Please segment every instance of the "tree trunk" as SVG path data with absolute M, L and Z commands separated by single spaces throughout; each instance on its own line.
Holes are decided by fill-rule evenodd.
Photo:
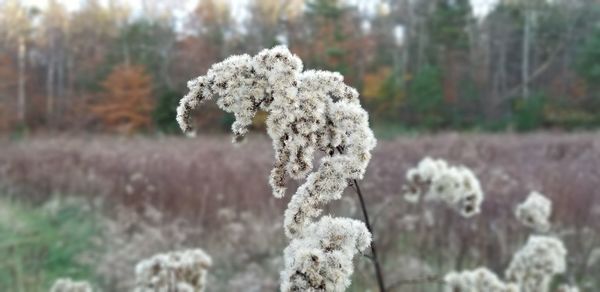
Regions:
M 55 94 L 54 84 L 55 66 L 54 57 L 50 55 L 48 63 L 46 79 L 46 123 L 50 124 L 53 116 L 54 102 L 54 92 Z
M 444 60 L 442 66 L 444 73 L 442 77 L 442 81 L 444 101 L 447 103 L 456 103 L 458 99 L 458 86 L 460 75 L 458 68 L 458 58 L 459 52 L 457 52 L 453 49 L 444 49 L 440 55 L 440 60 Z
M 410 42 L 413 38 L 413 9 L 412 5 L 409 0 L 404 0 L 402 8 L 406 9 L 406 20 L 404 24 L 404 37 L 401 50 L 401 60 L 400 77 L 400 85 L 402 90 L 406 90 L 405 77 L 409 69 L 408 64 L 410 57 L 409 58 L 410 50 Z
M 528 98 L 529 94 L 529 83 L 530 51 L 530 40 L 532 16 L 532 12 L 528 10 L 525 10 L 524 27 L 523 31 L 522 50 L 522 67 L 521 71 L 522 87 L 522 98 Z
M 26 60 L 26 46 L 25 39 L 22 35 L 18 39 L 18 104 L 17 108 L 18 120 L 24 126 L 26 122 Z
M 65 48 L 61 47 L 57 64 L 56 68 L 57 74 L 56 92 L 55 97 L 59 100 L 55 100 L 54 111 L 54 115 L 60 114 L 62 119 L 62 110 L 64 107 L 66 91 L 65 93 L 66 74 L 65 65 L 64 49 Z

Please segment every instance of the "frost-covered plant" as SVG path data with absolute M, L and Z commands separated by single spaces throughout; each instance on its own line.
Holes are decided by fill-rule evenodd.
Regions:
M 93 292 L 92 286 L 88 282 L 84 281 L 75 281 L 69 278 L 60 278 L 55 281 L 50 290 L 50 292 Z
M 451 292 L 519 292 L 519 287 L 513 283 L 505 283 L 494 273 L 488 269 L 483 267 L 477 268 L 477 269 L 458 272 L 451 272 L 445 275 L 444 280 L 446 291 Z
M 291 199 L 285 212 L 284 227 L 286 234 L 292 241 L 286 250 L 285 265 L 286 269 L 283 273 L 282 291 L 304 286 L 307 291 L 323 291 L 328 287 L 334 287 L 335 291 L 342 291 L 349 281 L 351 270 L 347 268 L 354 255 L 370 245 L 371 236 L 366 226 L 361 222 L 346 218 L 333 221 L 327 217 L 316 219 L 322 212 L 321 207 L 329 201 L 339 199 L 350 181 L 362 178 L 371 156 L 370 151 L 375 147 L 376 141 L 368 123 L 368 115 L 360 105 L 357 91 L 343 82 L 343 76 L 334 72 L 309 70 L 304 72 L 301 60 L 282 45 L 271 49 L 265 49 L 253 57 L 246 55 L 233 56 L 212 66 L 206 74 L 188 82 L 189 92 L 180 102 L 177 112 L 177 121 L 185 133 L 193 134 L 191 123 L 191 111 L 206 100 L 218 95 L 217 105 L 223 110 L 234 114 L 235 120 L 232 126 L 235 142 L 246 134 L 254 116 L 260 110 L 269 113 L 266 122 L 268 136 L 272 139 L 275 152 L 275 163 L 269 179 L 275 197 L 283 197 L 286 191 L 286 176 L 306 180 L 297 190 Z M 316 254 L 318 249 L 321 256 L 337 262 L 319 264 L 317 271 L 322 274 L 340 276 L 340 278 L 323 278 L 326 282 L 303 282 L 307 278 L 296 275 L 315 270 L 315 264 L 311 255 Z M 325 249 L 313 243 L 329 239 L 333 233 L 343 245 L 332 249 Z M 317 149 L 326 153 L 317 169 L 313 171 L 313 157 Z M 335 223 L 349 228 L 334 231 L 326 225 Z
M 552 202 L 542 194 L 538 192 L 531 192 L 525 201 L 518 205 L 515 212 L 517 219 L 524 225 L 534 229 L 539 232 L 545 232 L 549 230 L 550 226 L 549 217 L 551 216 L 552 208 Z
M 567 252 L 562 241 L 554 237 L 531 235 L 525 246 L 515 253 L 511 262 L 506 272 L 506 280 L 517 283 L 520 287 L 522 292 L 544 292 L 548 291 L 551 280 L 555 275 L 566 272 L 566 258 Z
M 169 291 L 182 292 L 199 292 L 203 291 L 206 285 L 206 278 L 207 270 L 212 264 L 211 258 L 202 249 L 193 249 L 156 255 L 137 264 L 135 268 L 136 278 L 136 292 L 154 292 L 161 291 L 165 292 Z
M 471 170 L 463 166 L 451 166 L 445 161 L 441 159 L 433 159 L 427 156 L 415 167 L 407 171 L 406 176 L 407 184 L 403 187 L 405 199 L 410 202 L 416 202 L 422 198 L 431 201 L 440 201 L 444 202 L 459 212 L 462 216 L 469 217 L 479 213 L 481 204 L 484 198 L 484 194 L 477 178 Z

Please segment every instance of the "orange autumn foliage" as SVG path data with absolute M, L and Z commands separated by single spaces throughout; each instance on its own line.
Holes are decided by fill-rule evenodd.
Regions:
M 151 113 L 153 109 L 153 102 L 151 97 L 152 87 L 152 80 L 143 67 L 135 65 L 118 65 L 113 70 L 102 84 L 105 92 L 102 96 L 101 102 L 91 106 L 91 110 L 103 123 L 108 129 L 123 133 L 130 133 L 150 127 L 151 123 Z

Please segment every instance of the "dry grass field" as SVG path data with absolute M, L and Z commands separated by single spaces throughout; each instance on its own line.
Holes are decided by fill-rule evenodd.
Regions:
M 270 141 L 264 136 L 251 136 L 241 145 L 232 145 L 228 136 L 202 136 L 192 139 L 172 137 L 59 136 L 0 141 L 0 183 L 3 206 L 0 210 L 0 234 L 11 235 L 11 242 L 0 238 L 0 256 L 7 260 L 0 268 L 0 286 L 3 291 L 36 291 L 48 285 L 60 274 L 90 277 L 96 285 L 108 291 L 131 289 L 134 263 L 155 253 L 190 247 L 202 247 L 213 257 L 214 263 L 209 275 L 209 291 L 277 291 L 282 252 L 286 242 L 282 229 L 282 215 L 289 198 L 273 199 L 267 180 L 273 158 Z M 387 283 L 391 291 L 440 291 L 439 277 L 449 270 L 473 268 L 484 265 L 501 274 L 515 251 L 524 244 L 530 232 L 516 221 L 513 208 L 533 190 L 541 191 L 553 200 L 552 233 L 564 241 L 568 249 L 568 273 L 558 278 L 562 282 L 577 282 L 584 291 L 600 291 L 600 135 L 595 133 L 579 134 L 540 133 L 527 135 L 505 134 L 446 134 L 379 140 L 364 180 L 360 182 L 375 226 L 375 239 L 381 254 Z M 440 158 L 472 168 L 480 179 L 486 196 L 480 215 L 469 219 L 462 218 L 441 204 L 410 205 L 400 196 L 405 172 L 425 156 Z M 353 283 L 349 291 L 375 291 L 370 261 L 363 256 L 357 260 Z M 328 212 L 361 219 L 361 213 L 354 193 L 348 190 L 342 199 L 326 206 Z M 14 243 L 50 229 L 58 230 L 55 236 L 65 238 L 58 248 L 53 242 Z M 52 258 L 51 248 L 69 251 L 62 262 Z M 86 273 L 74 272 L 68 265 L 84 266 Z M 70 231 L 90 225 L 76 234 Z M 78 220 L 82 224 L 68 225 L 71 220 Z M 67 248 L 83 242 L 87 243 L 72 249 Z M 66 207 L 78 210 L 64 213 Z

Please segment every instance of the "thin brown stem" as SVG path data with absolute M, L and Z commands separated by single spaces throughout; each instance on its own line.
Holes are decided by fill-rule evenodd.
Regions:
M 368 230 L 371 234 L 373 238 L 371 245 L 371 251 L 372 255 L 371 258 L 374 265 L 377 280 L 380 292 L 386 292 L 383 275 L 380 263 L 377 256 L 377 252 L 375 242 L 375 237 L 370 222 L 363 195 L 357 180 L 355 178 L 353 181 L 355 190 L 358 196 L 363 214 L 365 223 Z
M 375 237 L 373 229 L 370 222 L 365 202 L 364 197 L 361 190 L 357 180 L 355 178 L 353 181 L 353 188 L 356 192 L 358 196 L 363 214 L 365 224 L 373 239 L 370 246 L 371 248 L 371 255 L 372 256 L 368 257 L 373 263 L 375 269 L 376 277 L 378 285 L 380 292 L 385 292 L 386 290 L 384 281 L 383 274 L 380 263 L 378 259 L 377 254 L 375 242 Z M 337 146 L 336 148 L 340 154 L 343 154 L 344 150 L 343 146 Z

